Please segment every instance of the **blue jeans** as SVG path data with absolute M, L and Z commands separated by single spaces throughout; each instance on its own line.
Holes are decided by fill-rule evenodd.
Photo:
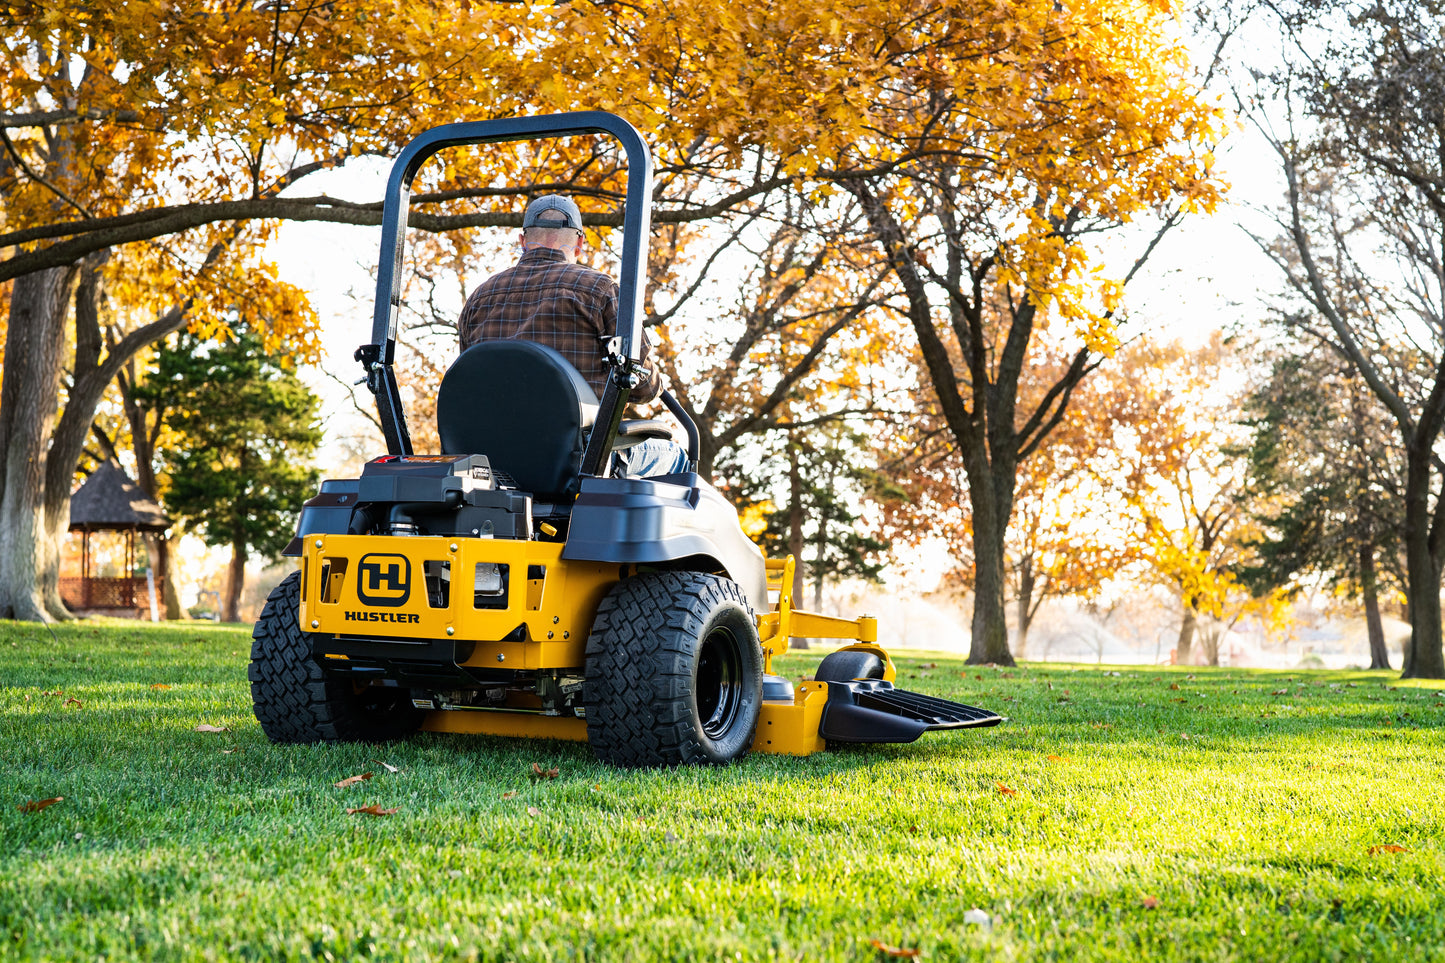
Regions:
M 658 439 L 648 439 L 634 446 L 615 453 L 614 473 L 622 477 L 635 478 L 645 478 L 685 472 L 688 468 L 688 458 L 686 450 L 675 442 Z

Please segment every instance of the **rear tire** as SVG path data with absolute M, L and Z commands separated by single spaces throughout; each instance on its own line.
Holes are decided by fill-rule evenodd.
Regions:
M 269 740 L 280 743 L 312 743 L 322 741 L 386 741 L 406 736 L 418 728 L 423 714 L 411 705 L 408 689 L 369 686 L 359 689 L 346 678 L 325 674 L 313 658 L 311 640 L 299 626 L 300 572 L 287 576 L 271 593 L 253 630 L 253 646 L 248 676 L 251 683 L 254 713 Z
M 619 582 L 601 603 L 586 648 L 584 701 L 589 743 L 599 760 L 623 767 L 673 766 L 687 764 L 725 764 L 743 756 L 752 744 L 762 706 L 762 657 L 753 615 L 740 586 L 725 577 L 689 572 L 645 573 Z

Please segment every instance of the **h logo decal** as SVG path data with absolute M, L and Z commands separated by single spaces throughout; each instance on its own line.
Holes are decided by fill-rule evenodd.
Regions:
M 411 568 L 409 559 L 404 555 L 374 553 L 363 556 L 359 565 L 357 591 L 359 599 L 365 604 L 388 607 L 400 607 L 408 601 L 410 593 Z

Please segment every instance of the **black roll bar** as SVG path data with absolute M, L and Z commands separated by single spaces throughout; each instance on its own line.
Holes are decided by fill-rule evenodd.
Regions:
M 628 166 L 616 339 L 607 347 L 611 371 L 583 461 L 583 474 L 606 474 L 616 431 L 622 417 L 641 351 L 639 315 L 643 301 L 646 245 L 650 229 L 652 182 L 652 160 L 645 141 L 631 123 L 606 112 L 590 111 L 444 125 L 422 133 L 405 147 L 392 166 L 385 194 L 376 298 L 371 341 L 357 349 L 356 358 L 365 366 L 368 389 L 375 395 L 389 454 L 410 455 L 412 450 L 393 367 L 407 216 L 412 183 L 422 164 L 443 148 L 598 133 L 610 134 L 623 144 Z

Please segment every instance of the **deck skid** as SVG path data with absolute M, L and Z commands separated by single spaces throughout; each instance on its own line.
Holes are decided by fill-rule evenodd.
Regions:
M 994 726 L 1002 722 L 1002 717 L 988 710 L 895 688 L 890 682 L 878 680 L 855 680 L 847 682 L 828 681 L 828 697 L 819 725 L 819 735 L 828 742 L 851 743 L 905 743 L 914 741 L 926 731 Z

